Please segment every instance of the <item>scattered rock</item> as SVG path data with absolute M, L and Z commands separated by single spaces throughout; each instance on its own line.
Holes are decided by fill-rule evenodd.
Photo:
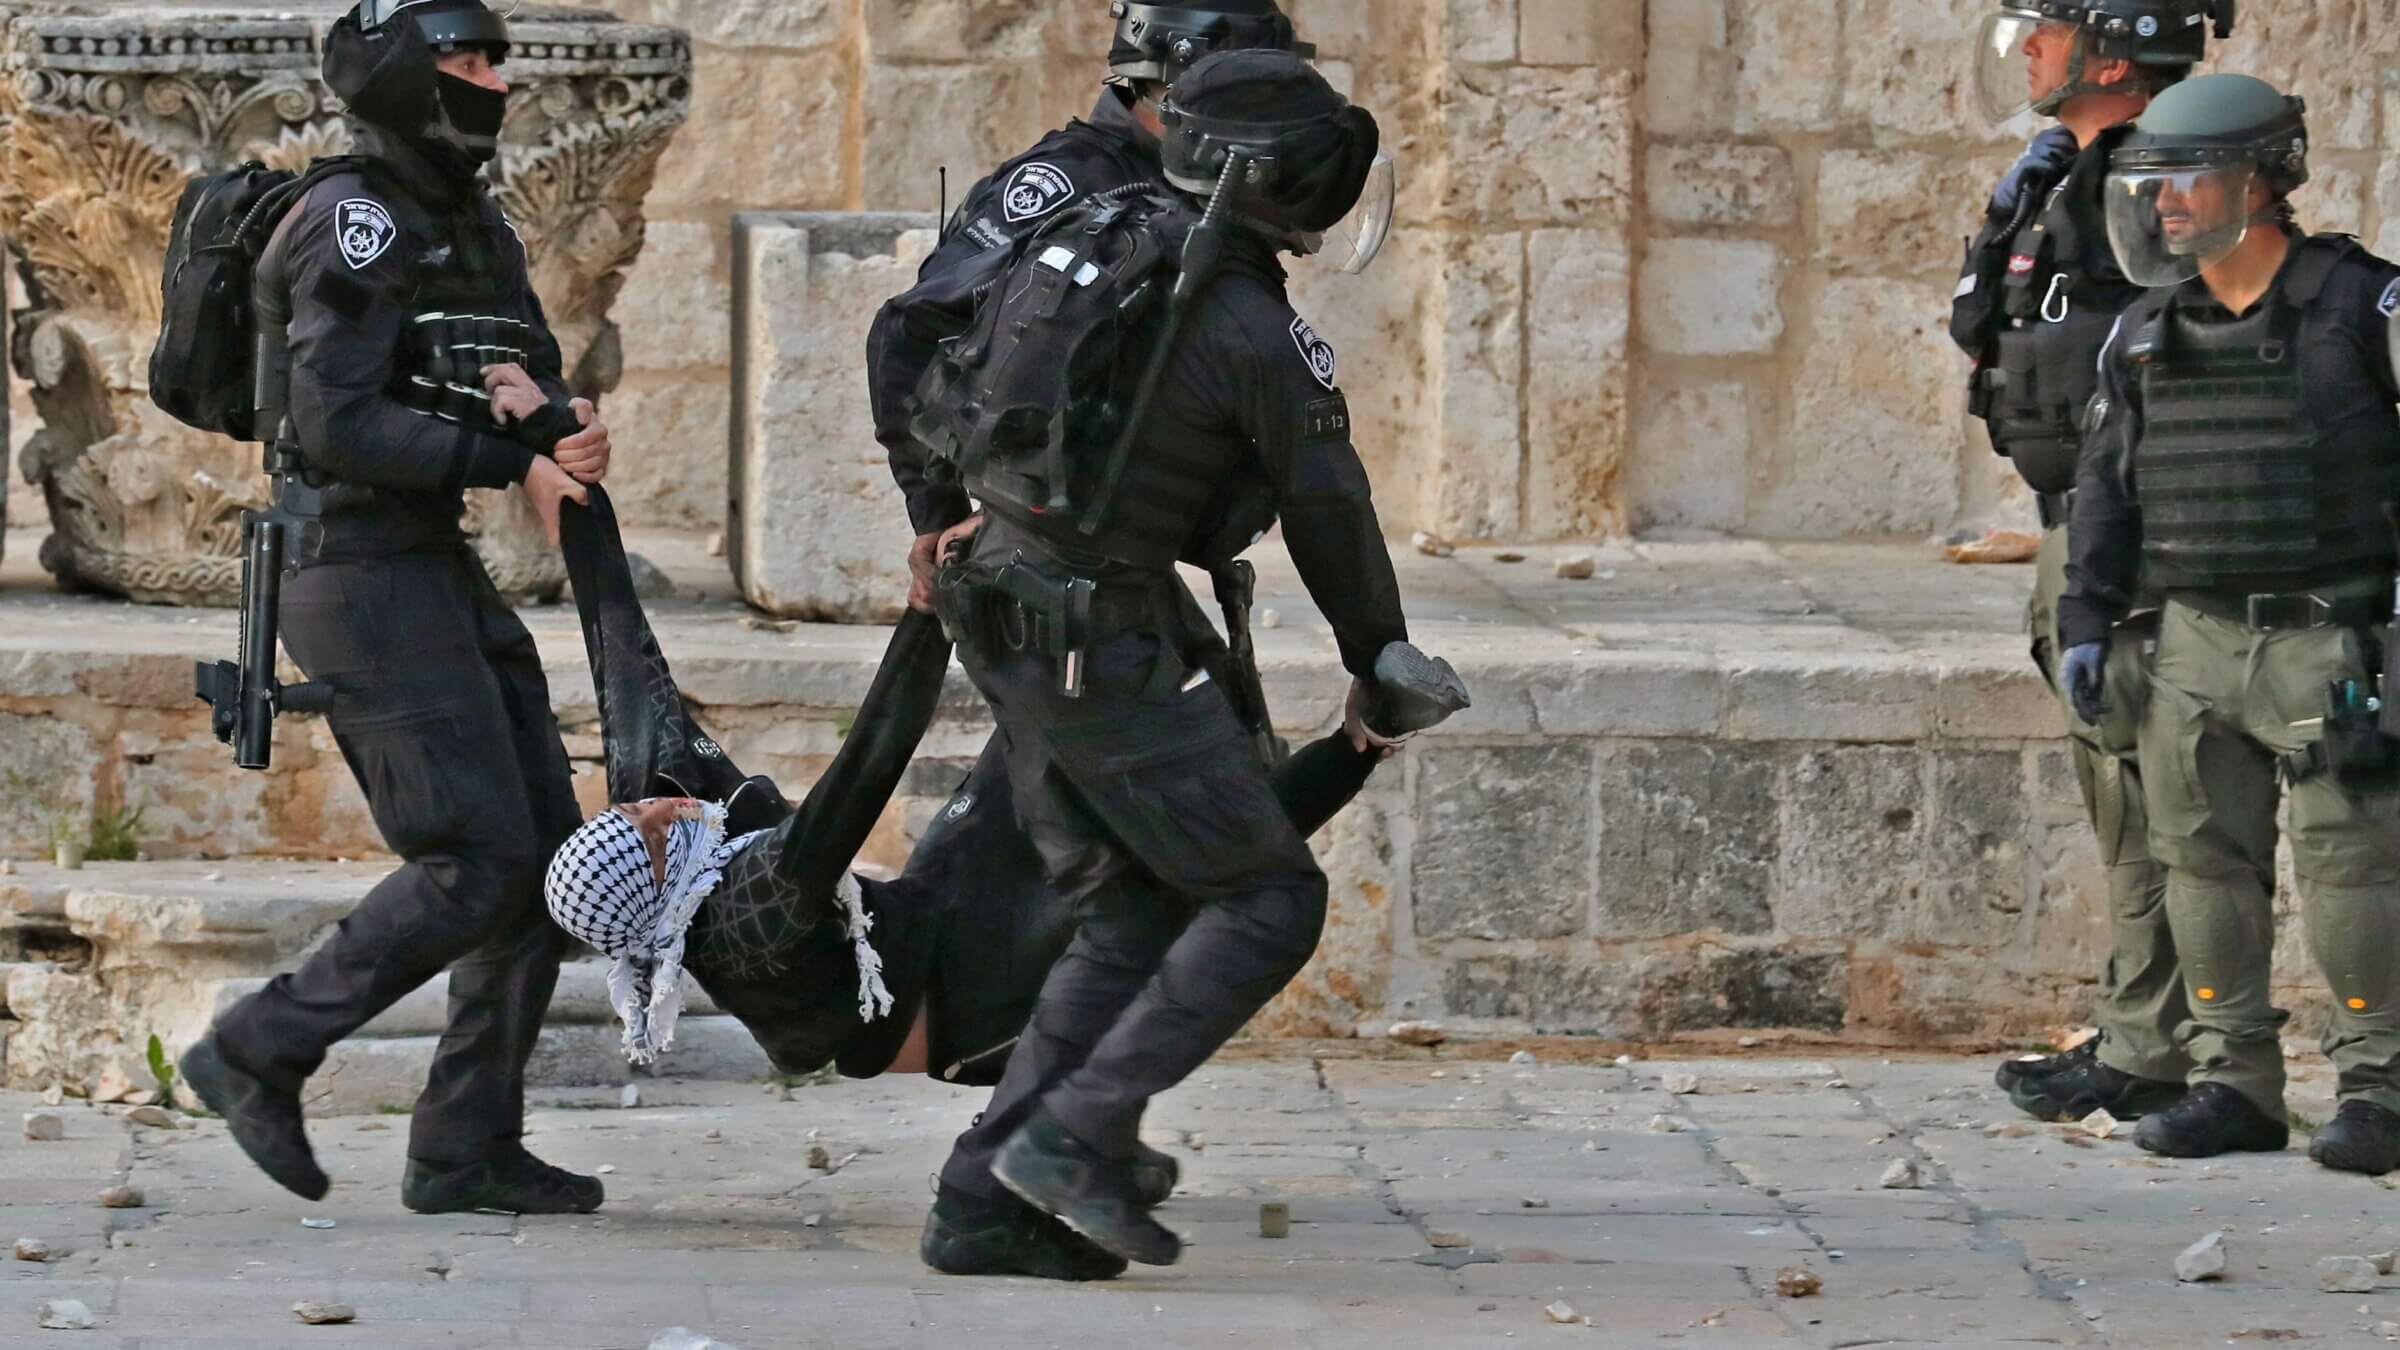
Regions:
M 1745 1035 L 1737 1039 L 1737 1047 L 1744 1049 L 1757 1048 L 1763 1044 L 1763 1039 L 1756 1036 Z
M 1520 1199 L 1521 1208 L 1528 1209 L 1550 1209 L 1550 1202 L 1547 1198 L 1527 1196 Z
M 2377 1325 L 2377 1334 L 2387 1341 L 2400 1341 L 2400 1322 L 2384 1321 Z
M 1990 1126 L 1985 1132 L 1987 1136 L 1992 1138 L 2013 1139 L 2029 1137 L 2035 1133 L 2034 1128 L 2021 1122 L 2012 1122 Z
M 46 1263 L 63 1254 L 55 1251 L 46 1241 L 33 1238 L 20 1238 L 15 1241 L 13 1248 L 14 1259 L 25 1262 Z
M 1277 609 L 1269 607 L 1260 609 L 1256 616 L 1257 626 L 1263 630 L 1270 630 L 1279 628 L 1282 621 L 1280 613 Z
M 1920 1189 L 1921 1179 L 1919 1165 L 1912 1159 L 1900 1158 L 1890 1163 L 1882 1174 L 1879 1184 L 1882 1189 L 1903 1190 Z
M 2226 1271 L 2228 1261 L 2223 1232 L 2211 1232 L 2180 1253 L 2175 1260 L 2175 1272 L 2179 1282 L 2194 1283 L 2220 1280 Z
M 112 1103 L 122 1101 L 136 1090 L 135 1085 L 119 1064 L 111 1063 L 104 1066 L 100 1073 L 92 1080 L 87 1089 L 90 1100 L 99 1103 Z
M 15 875 L 15 865 L 12 860 L 0 859 L 0 876 Z
M 1437 1250 L 1466 1248 L 1472 1245 L 1470 1239 L 1465 1235 L 1451 1230 L 1428 1230 L 1428 1244 Z
M 1559 1324 L 1577 1324 L 1580 1320 L 1580 1315 L 1572 1305 L 1562 1300 L 1547 1305 L 1544 1310 L 1546 1315 L 1551 1322 Z
M 630 1109 L 639 1106 L 641 1099 L 640 1089 L 637 1084 L 628 1083 L 623 1086 L 619 1095 L 620 1104 L 622 1108 Z
M 438 1249 L 429 1253 L 423 1268 L 427 1273 L 446 1278 L 450 1275 L 454 1267 L 453 1258 L 450 1253 Z
M 65 1136 L 64 1122 L 60 1116 L 47 1112 L 26 1113 L 23 1120 L 24 1136 L 31 1142 L 49 1142 L 62 1140 Z
M 1521 1066 L 1532 1066 L 1538 1063 L 1537 1057 L 1530 1050 L 1519 1050 L 1511 1055 L 1508 1062 L 1512 1065 Z
M 721 1142 L 723 1138 L 722 1130 L 710 1129 L 702 1135 L 703 1142 Z
M 1449 1039 L 1446 1030 L 1439 1022 L 1425 1021 L 1403 1021 L 1391 1025 L 1387 1032 L 1388 1038 L 1411 1046 L 1428 1047 L 1438 1045 Z
M 660 1332 L 649 1344 L 648 1350 L 737 1350 L 733 1346 L 715 1339 L 703 1333 L 680 1327 L 673 1327 Z
M 1510 551 L 1505 551 L 1493 555 L 1493 562 L 1504 564 L 1517 564 L 1526 561 L 1526 554 Z
M 2400 1265 L 2400 1253 L 2388 1251 L 2369 1255 L 2365 1258 L 2373 1265 L 2379 1275 L 2392 1275 L 2396 1265 Z
M 1790 1267 L 1778 1271 L 1776 1279 L 1777 1292 L 1783 1297 L 1795 1299 L 1813 1297 L 1822 1292 L 1823 1278 L 1806 1268 Z
M 345 1303 L 304 1301 L 293 1305 L 291 1309 L 301 1322 L 310 1325 L 334 1325 L 352 1323 L 356 1317 L 356 1309 Z
M 1696 1075 L 1688 1073 L 1676 1073 L 1664 1076 L 1661 1081 L 1661 1088 L 1671 1095 L 1692 1095 L 1700 1092 L 1700 1082 Z
M 1846 1079 L 1836 1078 L 1827 1081 L 1823 1086 L 1830 1090 L 1840 1090 L 1850 1087 Z
M 2093 1112 L 2080 1122 L 2080 1128 L 2095 1139 L 2109 1139 L 2119 1130 L 2121 1122 L 2104 1108 Z
M 330 1218 L 309 1217 L 301 1220 L 301 1227 L 312 1230 L 331 1230 L 337 1227 L 337 1221 Z
M 636 596 L 643 599 L 656 599 L 670 597 L 674 592 L 674 583 L 665 570 L 641 554 L 628 552 L 626 558 Z
M 816 1228 L 820 1226 L 824 1216 L 820 1214 L 810 1214 L 803 1217 L 804 1228 Z
M 121 1185 L 108 1188 L 100 1193 L 98 1198 L 101 1207 L 115 1209 L 142 1208 L 145 1203 L 144 1194 L 137 1188 Z
M 1478 1305 L 1476 1311 L 1481 1312 L 1492 1312 L 1497 1310 L 1498 1306 L 1496 1303 L 1486 1302 Z
M 808 1148 L 806 1155 L 806 1166 L 815 1171 L 830 1171 L 832 1166 L 831 1157 L 828 1150 L 823 1145 L 813 1145 Z
M 777 633 L 782 634 L 796 631 L 801 621 L 794 619 L 775 619 L 754 615 L 745 615 L 739 621 L 740 626 L 747 631 Z
M 1680 1120 L 1667 1114 L 1659 1114 L 1652 1117 L 1647 1123 L 1647 1129 L 1652 1132 L 1665 1133 L 1675 1133 L 1684 1131 L 1686 1125 Z
M 99 1320 L 83 1302 L 71 1299 L 43 1300 L 38 1306 L 38 1326 L 44 1329 L 75 1330 L 91 1329 L 97 1326 Z
M 180 1123 L 172 1113 L 157 1105 L 141 1105 L 128 1112 L 127 1119 L 133 1124 L 155 1128 L 170 1129 L 180 1128 Z
M 1628 1068 L 1636 1062 L 1631 1054 L 1621 1054 L 1613 1061 L 1615 1066 L 1621 1068 Z
M 1595 1138 L 1587 1138 L 1582 1145 L 1582 1151 L 1589 1152 L 1596 1152 L 1605 1151 L 1605 1147 Z
M 2370 1293 L 2375 1290 L 2378 1276 L 2374 1264 L 2365 1258 L 2353 1256 L 2331 1256 L 2316 1261 L 2314 1268 L 2321 1290 L 2330 1293 Z
M 65 1099 L 65 1094 L 62 1088 L 54 1084 L 49 1087 L 45 1088 L 40 1095 L 40 1099 L 45 1105 L 54 1107 L 62 1105 Z
M 609 1175 L 614 1173 L 618 1169 L 612 1164 L 603 1164 L 595 1167 L 594 1171 L 595 1175 Z
M 1555 575 L 1560 579 L 1585 580 L 1593 578 L 1597 570 L 1596 562 L 1590 554 L 1577 553 L 1561 556 L 1556 562 L 1554 568 Z
M 1431 557 L 1452 557 L 1456 551 L 1456 546 L 1446 539 L 1429 532 L 1419 531 L 1412 535 L 1412 544 L 1418 553 Z
M 1262 1239 L 1287 1239 L 1290 1232 L 1290 1214 L 1288 1202 L 1262 1202 L 1259 1208 L 1259 1232 Z
M 159 1094 L 153 1089 L 139 1089 L 126 1094 L 119 1099 L 124 1104 L 134 1107 L 148 1106 L 160 1100 Z
M 724 557 L 726 544 L 724 531 L 720 530 L 709 534 L 705 542 L 705 551 L 708 557 Z

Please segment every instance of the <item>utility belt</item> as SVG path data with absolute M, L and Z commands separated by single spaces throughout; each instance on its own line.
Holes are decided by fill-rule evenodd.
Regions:
M 1002 651 L 1037 654 L 1050 660 L 1058 671 L 1060 694 L 1071 699 L 1082 697 L 1086 662 L 1092 646 L 1126 631 L 1167 621 L 1176 611 L 1167 600 L 1168 574 L 1103 584 L 1098 581 L 1034 563 L 1019 550 L 1003 563 L 966 562 L 943 566 L 937 579 L 935 606 L 949 637 L 963 652 L 990 659 Z
M 2177 590 L 2169 591 L 2168 599 L 2220 620 L 2242 624 L 2261 632 L 2300 631 L 2332 627 L 2367 629 L 2390 622 L 2393 616 L 2391 596 L 2362 594 L 2330 597 L 2310 591 L 2236 594 L 2221 590 Z
M 2170 597 L 2200 612 L 2266 632 L 2345 629 L 2355 634 L 2365 679 L 2345 679 L 2328 683 L 2325 714 L 2317 720 L 2319 739 L 2278 759 L 2283 778 L 2292 785 L 2329 773 L 2345 787 L 2363 790 L 2389 785 L 2400 763 L 2400 714 L 2390 703 L 2386 653 L 2372 630 L 2393 621 L 2400 596 L 2387 578 L 2377 592 L 2359 592 L 2360 579 L 2354 575 L 2337 584 L 2346 594 L 2327 595 L 2310 592 L 2234 594 L 2222 591 L 2176 591 Z

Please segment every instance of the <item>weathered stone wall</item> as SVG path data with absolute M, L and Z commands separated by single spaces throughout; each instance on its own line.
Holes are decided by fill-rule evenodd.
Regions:
M 1387 521 L 1467 537 L 1566 537 L 1622 528 L 1699 528 L 1765 536 L 1927 532 L 2025 510 L 1962 411 L 1964 363 L 1942 335 L 1961 236 L 2032 123 L 1992 129 L 1969 107 L 1969 38 L 1987 0 L 1295 0 L 1289 5 L 1336 80 L 1376 110 L 1403 165 L 1402 229 L 1367 278 L 1298 277 L 1299 306 L 1337 344 Z M 1107 23 L 1100 0 L 609 0 L 622 16 L 690 26 L 697 54 L 694 116 L 649 201 L 650 244 L 621 301 L 629 375 L 615 401 L 626 509 L 639 521 L 717 526 L 729 429 L 729 217 L 738 209 L 925 211 L 935 206 L 935 166 L 949 165 L 954 189 L 1090 102 Z M 2221 65 L 2287 82 L 2311 99 L 2320 155 L 2304 218 L 2400 250 L 2399 98 L 2400 12 L 2378 0 L 2253 0 Z M 872 453 L 866 425 L 828 429 Z

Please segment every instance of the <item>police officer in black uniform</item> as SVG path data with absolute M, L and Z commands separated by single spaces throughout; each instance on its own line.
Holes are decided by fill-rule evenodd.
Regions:
M 2033 110 L 2058 122 L 2037 136 L 1994 193 L 1969 251 L 1953 303 L 1952 336 L 1977 363 L 1969 406 L 2036 494 L 2044 533 L 2027 621 L 2034 659 L 2064 703 L 2055 612 L 2065 585 L 2068 519 L 2085 411 L 2096 385 L 2097 356 L 2118 314 L 2142 293 L 2118 269 L 2106 237 L 2102 191 L 2112 151 L 2155 94 L 2183 80 L 2202 56 L 2223 0 L 2007 0 L 1983 22 L 1976 84 L 1982 109 L 1996 122 Z M 2095 1015 L 2100 1034 L 2062 1055 L 2003 1063 L 1997 1077 L 2019 1107 L 2045 1120 L 2080 1119 L 2101 1108 L 2128 1119 L 2176 1101 L 2187 1065 L 2174 1033 L 2186 1014 L 2165 912 L 2165 874 L 2149 853 L 2140 775 L 2130 743 L 2106 744 L 2099 729 L 2071 720 L 2071 755 L 2108 875 L 2112 942 Z M 2130 641 L 2116 654 L 2123 677 L 2138 678 L 2139 651 Z M 2231 14 L 2225 12 L 2215 34 L 2229 36 Z
M 2194 1064 L 2183 1099 L 2143 1120 L 2135 1141 L 2149 1151 L 2187 1157 L 2285 1148 L 2283 1011 L 2273 1005 L 2275 854 L 2284 811 L 2310 946 L 2334 995 L 2323 1043 L 2339 1074 L 2340 1111 L 2312 1139 L 2311 1156 L 2330 1168 L 2380 1174 L 2400 1165 L 2400 785 L 2378 693 L 2388 668 L 2400 489 L 2400 389 L 2392 364 L 2390 317 L 2400 309 L 2400 270 L 2343 235 L 2302 235 L 2288 200 L 2310 177 L 2304 104 L 2249 76 L 2212 74 L 2161 94 L 2114 153 L 2107 189 L 2109 235 L 2127 277 L 2153 289 L 2123 315 L 2105 350 L 2095 429 L 2083 459 L 2071 529 L 2070 588 L 2060 608 L 2066 684 L 2087 720 L 2109 711 L 2101 674 L 2117 623 L 2146 588 L 2165 601 L 2139 734 L 2155 856 L 2168 868 L 2167 907 L 2191 1013 L 2183 1044 Z
M 1029 509 L 997 467 L 945 490 L 982 499 L 990 519 L 942 578 L 944 616 L 959 615 L 965 664 L 996 715 L 1017 806 L 1051 880 L 1080 910 L 1078 936 L 1050 976 L 987 1112 L 956 1144 L 924 1240 L 933 1265 L 958 1228 L 985 1223 L 1010 1191 L 1121 1258 L 1158 1265 L 1178 1259 L 1180 1240 L 1145 1213 L 1129 1173 L 1146 1102 L 1196 1069 L 1305 964 L 1321 931 L 1327 886 L 1218 683 L 1199 677 L 1172 567 L 1215 528 L 1219 499 L 1245 474 L 1264 478 L 1301 576 L 1329 619 L 1353 684 L 1353 743 L 1383 745 L 1360 721 L 1380 653 L 1406 638 L 1397 585 L 1349 430 L 1332 350 L 1289 306 L 1278 252 L 1311 249 L 1355 208 L 1378 167 L 1375 123 L 1290 53 L 1240 51 L 1211 54 L 1179 79 L 1162 108 L 1165 177 L 1183 193 L 1219 199 L 1221 267 L 1194 298 L 1148 409 L 1123 414 L 1134 433 L 1122 460 L 1107 445 L 1069 444 L 1073 510 Z M 1062 609 L 1038 613 L 1021 596 L 1078 596 L 1065 654 L 1052 643 Z M 924 475 L 928 450 L 901 448 L 905 469 Z M 1018 266 L 1050 266 L 1062 250 L 1039 249 Z M 1013 354 L 992 349 L 985 369 L 1015 369 Z M 1097 281 L 1070 259 L 1061 284 Z M 1187 226 L 1198 209 L 1184 197 L 1170 200 Z M 1166 247 L 1182 246 L 1184 233 L 1159 226 Z M 879 405 L 879 426 L 904 415 Z M 1101 458 L 1125 470 L 1112 485 Z
M 1003 260 L 1017 240 L 1066 205 L 1082 197 L 1159 177 L 1158 99 L 1177 76 L 1210 51 L 1271 48 L 1313 59 L 1315 47 L 1298 41 L 1292 24 L 1273 0 L 1194 0 L 1190 4 L 1162 5 L 1117 0 L 1110 6 L 1117 23 L 1108 61 L 1111 77 L 1087 119 L 1072 120 L 971 187 L 945 225 L 942 242 L 920 267 L 919 282 Z M 930 608 L 937 536 L 970 513 L 963 492 L 925 483 L 901 408 L 931 358 L 936 335 L 902 322 L 901 312 L 887 308 L 874 323 L 868 344 L 876 407 L 892 414 L 877 421 L 877 436 L 890 453 L 917 538 L 910 555 L 911 604 L 922 611 Z
M 581 500 L 608 464 L 608 432 L 562 383 L 560 352 L 529 284 L 524 247 L 480 178 L 497 149 L 507 86 L 495 71 L 510 48 L 506 23 L 477 0 L 363 0 L 327 36 L 324 77 L 351 110 L 359 157 L 352 170 L 323 179 L 290 212 L 260 258 L 254 301 L 263 331 L 286 329 L 290 359 L 287 413 L 310 468 L 332 480 L 319 549 L 282 588 L 282 640 L 300 668 L 336 690 L 330 727 L 387 843 L 403 860 L 302 964 L 228 1010 L 182 1061 L 182 1074 L 262 1170 L 304 1198 L 322 1198 L 329 1184 L 303 1133 L 299 1090 L 332 1045 L 449 966 L 449 1022 L 413 1117 L 401 1199 L 415 1211 L 589 1212 L 602 1202 L 601 1183 L 541 1163 L 522 1147 L 523 1074 L 555 984 L 563 940 L 542 906 L 542 868 L 580 818 L 535 644 L 490 581 L 459 529 L 465 488 L 522 485 L 555 537 L 561 500 Z

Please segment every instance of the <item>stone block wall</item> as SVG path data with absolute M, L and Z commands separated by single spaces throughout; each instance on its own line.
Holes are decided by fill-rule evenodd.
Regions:
M 1565 538 L 1631 529 L 1704 529 L 1760 536 L 1921 534 L 2027 511 L 1962 411 L 1965 364 L 1942 334 L 1960 244 L 1992 182 L 2034 126 L 1988 127 L 1970 107 L 1970 38 L 1986 0 L 1289 0 L 1333 79 L 1375 110 L 1404 169 L 1401 227 L 1375 271 L 1354 280 L 1295 272 L 1297 304 L 1336 345 L 1387 524 L 1471 538 Z M 693 115 L 647 204 L 651 241 L 619 304 L 629 374 L 615 402 L 626 508 L 637 522 L 716 527 L 725 497 L 720 448 L 730 441 L 730 217 L 736 210 L 925 211 L 936 206 L 936 166 L 949 166 L 954 190 L 1091 102 L 1108 25 L 1102 0 L 608 0 L 620 16 L 689 26 L 697 50 Z M 2400 252 L 2400 15 L 2381 0 L 2253 0 L 2219 65 L 2285 81 L 2311 98 L 2320 151 L 2303 218 Z M 864 423 L 822 431 L 872 454 Z

